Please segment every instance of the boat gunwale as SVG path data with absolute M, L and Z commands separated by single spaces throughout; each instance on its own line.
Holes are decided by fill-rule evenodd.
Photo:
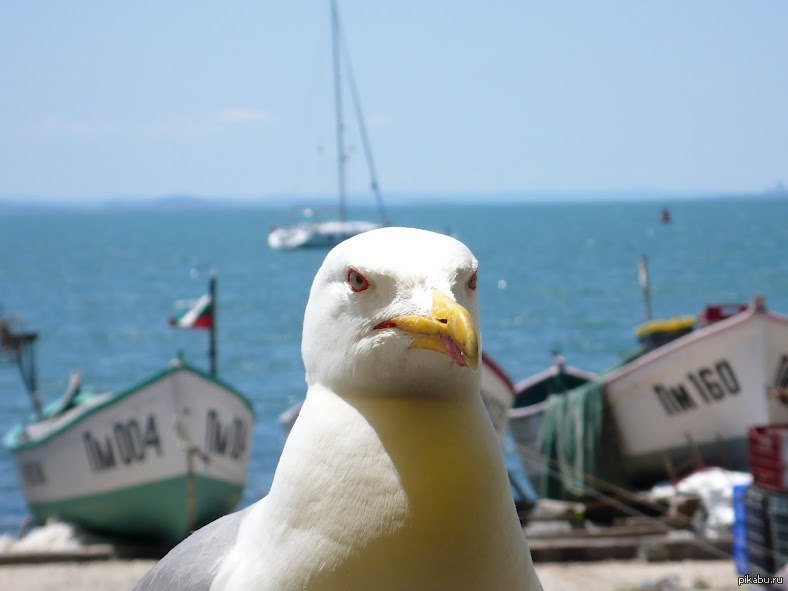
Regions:
M 548 405 L 548 401 L 544 400 L 527 406 L 513 408 L 508 411 L 508 416 L 510 421 L 522 418 L 526 418 L 543 413 Z
M 481 357 L 483 365 L 490 369 L 493 374 L 507 386 L 512 399 L 514 399 L 516 395 L 515 386 L 513 382 L 509 376 L 500 365 L 499 365 L 489 356 L 486 353 L 482 352 Z
M 515 386 L 515 392 L 517 396 L 524 390 L 531 387 L 548 378 L 554 377 L 560 373 L 568 374 L 575 377 L 587 379 L 591 381 L 598 378 L 598 375 L 592 372 L 567 365 L 564 365 L 561 373 L 557 365 L 554 364 L 549 367 L 518 382 Z
M 10 452 L 14 453 L 39 447 L 62 434 L 87 418 L 157 382 L 173 376 L 178 372 L 185 371 L 202 378 L 210 382 L 236 397 L 245 404 L 254 419 L 255 413 L 252 403 L 246 396 L 232 386 L 203 371 L 180 360 L 177 364 L 166 368 L 128 388 L 117 393 L 110 395 L 108 399 L 88 409 L 40 438 L 19 442 L 11 441 L 18 438 L 17 430 L 28 424 L 43 422 L 41 421 L 23 421 L 12 426 L 4 437 L 3 443 Z

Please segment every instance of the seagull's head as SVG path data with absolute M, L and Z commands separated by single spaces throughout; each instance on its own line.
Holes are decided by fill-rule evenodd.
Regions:
M 450 397 L 479 392 L 479 366 L 481 354 L 476 286 L 477 260 L 465 245 L 451 237 L 423 230 L 391 227 L 366 232 L 344 241 L 329 252 L 314 279 L 305 313 L 302 349 L 308 384 L 321 384 L 342 395 L 419 396 Z

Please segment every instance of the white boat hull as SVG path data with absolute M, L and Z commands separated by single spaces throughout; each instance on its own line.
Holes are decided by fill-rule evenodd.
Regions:
M 604 389 L 618 429 L 622 453 L 629 475 L 636 480 L 649 480 L 665 475 L 666 465 L 675 467 L 691 460 L 738 469 L 746 468 L 746 441 L 748 429 L 755 424 L 788 422 L 788 400 L 780 394 L 788 385 L 788 317 L 750 308 L 745 312 L 682 337 L 604 376 Z
M 331 221 L 333 222 L 305 223 L 289 227 L 277 228 L 271 231 L 268 237 L 268 244 L 272 249 L 283 250 L 302 248 L 327 248 L 332 247 L 349 238 L 367 231 L 382 227 L 381 224 L 363 221 Z
M 230 388 L 191 368 L 176 366 L 129 391 L 95 396 L 57 416 L 18 427 L 5 436 L 17 468 L 24 496 L 33 515 L 39 521 L 54 516 L 111 533 L 148 536 L 174 542 L 186 535 L 192 529 L 233 509 L 239 498 L 246 479 L 254 415 L 248 401 Z
M 502 442 L 508 427 L 509 419 L 508 414 L 513 405 L 514 397 L 514 387 L 510 379 L 502 369 L 489 357 L 483 353 L 481 371 L 481 395 L 486 408 L 498 436 Z
M 547 403 L 542 402 L 521 408 L 513 408 L 508 412 L 509 427 L 515 442 L 518 455 L 526 474 L 533 483 L 539 483 L 547 472 L 547 465 L 537 448 L 537 441 L 541 428 Z

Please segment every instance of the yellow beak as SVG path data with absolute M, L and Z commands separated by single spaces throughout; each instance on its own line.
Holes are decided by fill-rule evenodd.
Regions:
M 477 333 L 469 311 L 439 290 L 433 290 L 433 304 L 430 316 L 406 315 L 396 317 L 378 324 L 375 329 L 392 328 L 399 328 L 414 338 L 410 348 L 433 350 L 447 355 L 460 366 L 467 366 L 475 370 L 478 366 L 479 348 Z

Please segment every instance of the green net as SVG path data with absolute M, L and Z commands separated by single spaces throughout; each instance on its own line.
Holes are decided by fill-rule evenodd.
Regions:
M 585 496 L 588 487 L 599 489 L 601 481 L 628 488 L 618 444 L 617 432 L 610 411 L 605 402 L 603 386 L 600 381 L 593 381 L 561 394 L 551 395 L 547 401 L 547 405 L 536 446 L 550 468 L 540 484 L 540 494 L 544 497 L 560 499 Z

